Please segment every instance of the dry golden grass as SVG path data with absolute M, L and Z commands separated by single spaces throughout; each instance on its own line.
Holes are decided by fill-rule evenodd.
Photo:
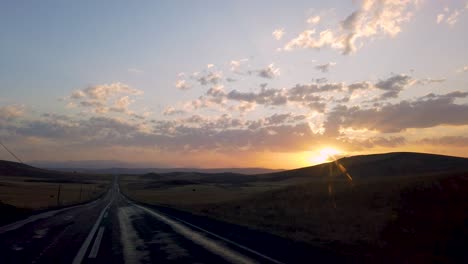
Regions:
M 108 175 L 95 175 L 56 171 L 37 168 L 25 164 L 0 160 L 0 203 L 2 210 L 11 210 L 10 214 L 14 214 L 14 208 L 33 209 L 43 209 L 74 204 L 90 200 L 95 198 L 104 192 L 111 181 L 112 177 Z M 60 197 L 57 195 L 60 187 Z
M 19 208 L 38 209 L 43 209 L 52 207 L 69 205 L 93 199 L 95 198 L 104 192 L 107 186 L 107 181 L 94 181 L 86 184 L 76 183 L 64 183 L 42 182 L 30 182 L 30 180 L 38 180 L 36 179 L 21 177 L 4 177 L 0 176 L 0 201 L 3 203 L 12 205 Z M 58 205 L 57 203 L 57 196 L 59 187 L 60 185 L 60 200 Z M 80 197 L 80 190 L 82 187 L 81 198 Z
M 277 182 L 254 182 L 247 184 L 241 184 L 237 185 L 233 184 L 213 183 L 192 183 L 188 182 L 183 184 L 171 185 L 165 185 L 155 188 L 153 183 L 164 182 L 139 176 L 120 176 L 120 183 L 121 189 L 139 201 L 150 203 L 154 203 L 173 206 L 188 206 L 204 204 L 213 204 L 231 201 L 249 197 L 252 195 L 272 190 L 280 189 L 293 183 Z M 243 177 L 241 174 L 239 177 Z

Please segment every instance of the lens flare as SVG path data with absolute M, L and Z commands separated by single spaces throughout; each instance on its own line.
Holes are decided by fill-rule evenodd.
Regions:
M 330 147 L 326 147 L 324 148 L 319 150 L 318 153 L 311 158 L 311 162 L 315 164 L 326 163 L 324 162 L 334 161 L 334 157 L 339 154 L 342 153 L 340 150 Z

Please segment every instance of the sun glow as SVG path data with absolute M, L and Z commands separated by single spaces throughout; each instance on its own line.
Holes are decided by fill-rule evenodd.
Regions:
M 326 147 L 321 149 L 320 149 L 315 155 L 311 157 L 310 161 L 314 164 L 318 164 L 327 162 L 335 160 L 336 157 L 335 156 L 340 154 L 343 152 L 333 147 Z

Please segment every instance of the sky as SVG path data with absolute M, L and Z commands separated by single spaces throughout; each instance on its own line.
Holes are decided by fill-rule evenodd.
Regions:
M 3 1 L 0 6 L 0 141 L 24 161 L 119 160 L 143 166 L 216 168 L 223 167 L 260 167 L 290 169 L 325 162 L 331 155 L 344 156 L 400 151 L 425 152 L 468 157 L 468 1 L 430 0 L 341 0 L 337 1 L 25 1 Z M 12 156 L 1 148 L 0 159 L 13 160 Z

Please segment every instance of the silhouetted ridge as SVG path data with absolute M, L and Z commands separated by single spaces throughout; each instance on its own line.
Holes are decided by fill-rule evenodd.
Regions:
M 448 173 L 468 171 L 468 159 L 464 158 L 431 154 L 404 152 L 392 153 L 357 156 L 339 159 L 339 162 L 353 175 L 360 177 L 407 176 L 416 176 L 424 174 Z
M 381 177 L 418 176 L 439 173 L 445 173 L 463 172 L 468 171 L 468 158 L 457 157 L 422 153 L 402 152 L 396 152 L 392 153 L 363 155 L 342 158 L 338 160 L 354 178 Z M 288 178 L 301 177 L 324 177 L 329 175 L 331 165 L 333 170 L 337 170 L 336 166 L 333 162 L 313 166 L 269 174 L 264 175 L 272 180 L 280 181 Z
M 69 172 L 70 173 L 42 169 L 30 166 L 25 164 L 9 161 L 0 160 L 0 176 L 17 176 L 26 177 L 45 178 L 56 179 L 60 178 L 62 182 L 63 181 L 70 181 L 74 180 L 81 175 Z

